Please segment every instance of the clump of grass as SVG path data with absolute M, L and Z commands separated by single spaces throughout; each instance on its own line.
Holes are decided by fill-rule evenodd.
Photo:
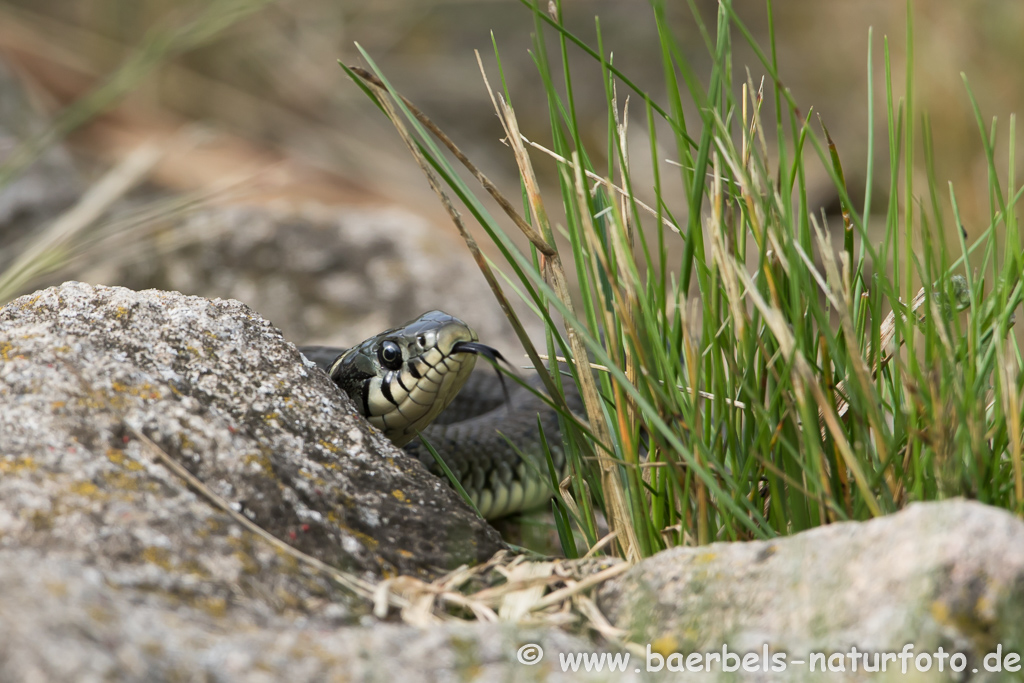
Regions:
M 720 2 L 716 26 L 707 26 L 692 12 L 712 57 L 712 69 L 702 86 L 666 23 L 662 3 L 653 2 L 651 16 L 658 29 L 667 97 L 662 102 L 640 89 L 607 58 L 598 21 L 594 49 L 562 27 L 560 2 L 547 9 L 525 0 L 536 21 L 533 53 L 549 108 L 551 137 L 541 150 L 520 135 L 509 91 L 491 95 L 521 172 L 524 217 L 506 200 L 502 206 L 530 241 L 523 252 L 458 175 L 435 141 L 436 129 L 389 86 L 383 74 L 348 70 L 395 122 L 441 194 L 441 183 L 462 201 L 504 255 L 507 278 L 481 255 L 459 219 L 458 223 L 537 368 L 542 363 L 505 300 L 502 278 L 548 324 L 547 357 L 563 357 L 586 404 L 586 416 L 568 415 L 558 372 L 545 374 L 552 404 L 560 409 L 571 470 L 552 503 L 564 552 L 574 557 L 579 537 L 591 548 L 599 543 L 596 512 L 606 516 L 621 555 L 635 559 L 674 545 L 774 537 L 841 520 L 861 520 L 895 511 L 910 503 L 964 495 L 1023 514 L 1021 351 L 1011 332 L 1022 295 L 1022 251 L 1014 209 L 1023 192 L 1014 175 L 1015 120 L 1011 116 L 1008 172 L 1000 180 L 993 154 L 996 122 L 987 127 L 968 87 L 989 169 L 990 224 L 970 241 L 960 225 L 954 188 L 939 188 L 931 172 L 922 194 L 914 184 L 915 151 L 920 143 L 929 169 L 936 153 L 926 116 L 919 139 L 913 96 L 913 22 L 908 10 L 906 95 L 898 99 L 885 43 L 888 166 L 872 157 L 875 132 L 869 122 L 864 204 L 855 204 L 845 185 L 841 151 L 810 113 L 803 114 L 781 83 L 771 22 L 768 50 L 761 50 L 727 1 Z M 578 124 L 569 55 L 580 51 L 601 65 L 607 105 L 607 147 L 601 155 L 585 148 Z M 842 200 L 841 244 L 810 206 L 805 182 L 808 164 L 823 164 Z M 730 51 L 736 35 L 753 47 L 766 85 L 736 76 Z M 543 197 L 532 169 L 537 160 L 557 165 L 560 193 Z M 890 189 L 881 233 L 869 189 L 886 173 Z M 643 164 L 650 168 L 653 202 L 639 202 L 632 172 Z M 650 149 L 629 149 L 626 126 L 644 125 Z M 675 149 L 676 177 L 666 176 L 658 159 L 661 147 Z M 686 212 L 673 216 L 665 196 L 686 196 Z M 579 286 L 578 298 L 570 297 L 569 272 Z M 491 195 L 501 193 L 472 168 Z M 553 35 L 558 55 L 549 55 L 547 36 Z M 495 46 L 496 71 L 504 84 L 499 51 Z M 558 231 L 568 239 L 566 250 L 553 237 Z M 687 99 L 699 116 L 687 117 Z M 875 55 L 869 46 L 867 75 Z

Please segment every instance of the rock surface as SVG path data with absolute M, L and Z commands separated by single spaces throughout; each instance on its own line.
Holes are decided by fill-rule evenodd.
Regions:
M 156 288 L 209 297 L 230 297 L 246 302 L 297 342 L 349 346 L 429 310 L 442 309 L 465 320 L 489 344 L 512 350 L 510 358 L 521 356 L 519 346 L 465 245 L 452 238 L 450 226 L 434 226 L 417 216 L 397 208 L 339 207 L 281 202 L 267 206 L 237 205 L 204 207 L 171 223 L 164 232 L 154 235 L 148 258 L 108 262 L 85 279 L 123 285 L 136 290 Z
M 290 610 L 275 615 L 274 604 L 288 597 L 285 593 L 250 594 L 241 586 L 232 602 L 265 603 L 264 609 L 254 610 L 220 602 L 183 604 L 142 581 L 126 586 L 89 562 L 72 561 L 25 549 L 0 551 L 0 681 L 243 681 L 307 683 L 326 681 L 390 681 L 444 683 L 456 681 L 563 681 L 578 680 L 614 682 L 659 680 L 629 670 L 625 673 L 562 673 L 558 653 L 602 652 L 586 641 L 552 628 L 522 628 L 509 624 L 444 624 L 428 629 L 381 623 L 368 627 L 342 625 L 341 610 Z M 531 667 L 517 662 L 518 649 L 530 643 L 542 646 L 547 656 Z
M 355 597 L 325 575 L 251 533 L 169 469 L 160 457 L 182 464 L 219 497 L 274 536 L 323 561 L 373 582 L 400 572 L 430 578 L 439 568 L 486 558 L 502 545 L 492 529 L 469 513 L 448 487 L 367 427 L 325 376 L 308 368 L 276 329 L 239 302 L 68 283 L 18 299 L 0 312 L 0 680 L 351 680 L 364 681 L 535 680 L 954 681 L 952 653 L 962 653 L 966 677 L 973 681 L 1021 680 L 1012 656 L 1024 651 L 1024 523 L 1006 512 L 965 500 L 913 505 L 901 513 L 869 522 L 837 524 L 772 541 L 673 549 L 648 559 L 598 590 L 598 607 L 635 645 L 625 671 L 572 671 L 564 657 L 584 653 L 615 654 L 616 648 L 554 629 L 490 623 L 440 623 L 425 629 L 375 620 L 367 600 Z M 786 671 L 722 671 L 722 660 L 713 663 L 713 674 L 672 671 L 690 660 L 672 654 L 721 652 L 724 644 L 732 654 L 785 653 Z M 850 653 L 898 653 L 913 644 L 907 676 L 894 657 L 885 674 L 852 669 Z M 944 671 L 917 672 L 921 655 L 940 651 L 947 653 Z M 527 666 L 516 656 L 531 643 L 545 648 L 544 660 Z M 986 672 L 998 647 L 1007 670 Z M 812 652 L 825 654 L 811 673 Z
M 1001 646 L 1004 659 L 1011 652 L 1024 657 L 1024 523 L 1007 512 L 977 503 L 957 500 L 914 505 L 898 513 L 863 523 L 838 523 L 769 542 L 721 543 L 699 548 L 677 548 L 658 553 L 602 588 L 599 603 L 615 626 L 629 630 L 632 641 L 651 645 L 654 653 L 721 651 L 724 643 L 733 652 L 761 653 L 763 647 L 807 664 L 790 666 L 782 680 L 900 680 L 956 680 L 947 658 L 944 675 L 933 657 L 929 674 L 918 673 L 914 659 L 909 660 L 909 677 L 903 676 L 901 659 L 889 664 L 889 676 L 864 671 L 863 662 L 852 672 L 852 657 L 844 657 L 845 674 L 809 672 L 811 653 L 872 653 L 898 653 L 910 642 L 914 658 L 928 652 L 964 653 L 969 680 L 1022 680 L 1022 671 L 998 675 L 985 671 L 984 657 Z M 733 676 L 740 680 L 779 680 L 779 673 L 741 671 Z
M 0 422 L 4 475 L 0 480 L 0 530 L 4 545 L 79 552 L 155 581 L 177 580 L 159 570 L 184 567 L 204 579 L 222 572 L 226 591 L 240 575 L 252 572 L 268 591 L 279 581 L 278 568 L 249 563 L 225 518 L 161 465 L 137 435 L 143 434 L 262 528 L 326 563 L 372 577 L 400 573 L 428 575 L 441 568 L 488 558 L 502 545 L 496 533 L 467 509 L 447 485 L 404 456 L 353 412 L 347 399 L 320 371 L 304 366 L 297 351 L 275 328 L 239 302 L 68 283 L 15 300 L 0 311 L 0 393 L 5 397 Z
M 534 642 L 556 652 L 594 651 L 593 644 L 551 628 L 526 629 L 507 624 L 441 624 L 429 630 L 379 622 L 367 615 L 371 606 L 246 530 L 167 469 L 138 435 L 142 434 L 260 526 L 314 557 L 372 580 L 399 572 L 429 577 L 440 567 L 487 558 L 502 545 L 493 530 L 466 510 L 448 487 L 369 428 L 326 377 L 303 365 L 295 348 L 265 321 L 239 302 L 68 283 L 18 299 L 0 311 L 0 680 L 290 680 L 504 680 L 576 680 L 550 661 L 531 668 L 515 660 L 519 646 Z M 616 675 L 586 676 L 588 680 L 633 680 Z

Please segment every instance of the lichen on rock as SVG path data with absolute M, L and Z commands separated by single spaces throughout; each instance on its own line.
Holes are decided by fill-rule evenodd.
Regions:
M 502 545 L 496 533 L 468 510 L 447 486 L 397 450 L 353 412 L 347 398 L 319 371 L 303 363 L 296 349 L 268 322 L 237 301 L 206 299 L 153 290 L 141 292 L 72 282 L 17 299 L 0 310 L 0 390 L 5 410 L 0 411 L 0 531 L 4 543 L 91 557 L 114 573 L 165 590 L 205 582 L 218 585 L 227 600 L 244 578 L 254 592 L 283 587 L 293 580 L 273 550 L 261 547 L 153 458 L 142 434 L 253 522 L 300 550 L 334 566 L 372 578 L 401 573 L 428 576 L 453 565 L 485 559 Z

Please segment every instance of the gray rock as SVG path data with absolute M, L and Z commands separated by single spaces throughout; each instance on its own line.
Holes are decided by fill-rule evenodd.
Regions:
M 369 681 L 576 680 L 576 673 L 562 674 L 557 653 L 594 652 L 594 645 L 553 628 L 521 628 L 506 624 L 441 623 L 427 630 L 375 621 L 365 600 L 354 599 L 326 577 L 249 532 L 168 470 L 137 435 L 143 434 L 260 526 L 308 554 L 372 580 L 400 572 L 430 577 L 441 567 L 488 557 L 502 545 L 493 530 L 463 507 L 448 487 L 369 428 L 327 378 L 306 365 L 275 328 L 238 302 L 70 283 L 18 299 L 0 310 L 0 660 L 0 680 L 104 681 L 108 680 L 315 681 L 337 679 Z M 549 650 L 548 660 L 531 667 L 516 661 L 518 647 L 534 642 Z M 585 676 L 588 681 L 636 680 L 632 673 Z
M 623 673 L 562 672 L 559 655 L 605 652 L 587 641 L 552 628 L 524 628 L 505 623 L 447 623 L 428 628 L 379 623 L 372 626 L 344 626 L 336 602 L 319 609 L 274 609 L 274 603 L 291 600 L 284 581 L 277 592 L 254 594 L 241 585 L 225 600 L 185 600 L 144 582 L 125 586 L 91 561 L 79 561 L 52 550 L 0 548 L 0 681 L 260 681 L 314 682 L 332 680 L 376 682 L 521 681 L 624 681 L 653 680 L 635 672 L 635 663 Z M 546 656 L 532 666 L 517 662 L 518 649 L 530 643 L 542 646 Z M 257 602 L 266 602 L 263 609 L 251 609 Z
M 281 202 L 268 206 L 227 205 L 205 207 L 175 221 L 154 239 L 144 258 L 106 262 L 83 279 L 123 285 L 133 289 L 168 289 L 201 296 L 238 298 L 259 311 L 296 342 L 349 346 L 428 310 L 443 309 L 467 321 L 488 344 L 509 348 L 512 333 L 466 248 L 442 228 L 399 208 L 339 207 Z
M 440 622 L 429 629 L 376 621 L 364 599 L 357 599 L 322 574 L 251 533 L 170 471 L 138 435 L 142 434 L 259 526 L 318 559 L 372 581 L 401 572 L 430 578 L 441 567 L 483 559 L 502 545 L 493 530 L 466 510 L 450 489 L 368 427 L 325 376 L 306 366 L 280 332 L 239 302 L 68 283 L 18 299 L 0 312 L 0 680 L 175 680 L 314 681 L 336 678 L 362 681 L 535 680 L 961 680 L 943 659 L 945 671 L 916 672 L 922 653 L 963 653 L 967 677 L 980 681 L 1020 680 L 1020 671 L 986 672 L 987 654 L 1000 648 L 1005 666 L 1024 650 L 1024 523 L 1004 511 L 965 501 L 913 505 L 903 512 L 870 522 L 837 524 L 773 541 L 672 549 L 649 559 L 599 589 L 598 606 L 637 645 L 624 671 L 575 672 L 563 666 L 566 655 L 615 653 L 614 648 L 548 627 Z M 729 651 L 741 657 L 766 647 L 785 656 L 786 673 L 742 670 L 709 675 L 668 671 L 682 662 L 671 655 Z M 907 677 L 894 658 L 885 674 L 852 670 L 850 653 L 896 653 L 913 644 Z M 532 642 L 545 648 L 544 660 L 531 666 L 517 661 L 519 648 Z
M 614 625 L 628 630 L 633 641 L 651 645 L 655 654 L 721 651 L 724 643 L 733 653 L 760 653 L 766 644 L 772 653 L 786 653 L 790 665 L 783 680 L 822 680 L 820 661 L 816 673 L 809 673 L 812 651 L 830 655 L 852 651 L 872 653 L 900 652 L 910 642 L 913 655 L 963 652 L 970 680 L 1021 680 L 1022 672 L 987 673 L 983 657 L 1001 647 L 1004 661 L 1008 654 L 1024 655 L 1024 522 L 1004 511 L 973 502 L 957 500 L 914 505 L 890 516 L 862 523 L 833 524 L 769 542 L 720 543 L 700 548 L 676 548 L 657 554 L 601 588 L 598 602 Z M 909 660 L 910 679 L 901 674 L 902 659 L 888 663 L 889 676 L 864 672 L 862 659 L 856 674 L 851 670 L 853 657 L 845 657 L 845 675 L 831 672 L 828 680 L 957 680 L 945 659 L 945 673 L 939 674 L 936 658 L 928 675 L 918 673 L 914 659 Z M 779 680 L 779 673 L 741 671 L 730 680 Z
M 239 590 L 273 596 L 283 592 L 303 601 L 305 574 L 236 530 L 235 525 L 160 464 L 136 435 L 145 435 L 263 529 L 326 563 L 371 577 L 400 573 L 427 576 L 442 568 L 489 558 L 502 544 L 496 533 L 468 510 L 446 484 L 403 455 L 355 414 L 348 400 L 320 371 L 304 366 L 297 351 L 275 328 L 239 302 L 68 283 L 15 300 L 0 310 L 1 467 L 0 488 L 0 547 L 60 550 L 95 562 L 120 582 L 141 582 L 160 590 L 228 600 Z

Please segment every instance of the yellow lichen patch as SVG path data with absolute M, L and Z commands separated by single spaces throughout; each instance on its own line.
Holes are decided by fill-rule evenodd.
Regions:
M 98 392 L 90 392 L 89 394 L 82 396 L 78 396 L 73 399 L 75 407 L 88 409 L 99 410 L 106 407 L 106 403 L 100 400 L 102 397 L 98 395 Z
M 210 578 L 210 572 L 200 563 L 194 559 L 180 557 L 180 548 L 172 551 L 154 547 L 150 547 L 143 553 L 143 559 L 166 569 L 170 566 L 177 575 L 192 575 L 205 580 Z M 146 552 L 151 550 L 159 552 L 150 557 L 146 557 Z
M 236 550 L 231 554 L 239 564 L 241 573 L 249 575 L 256 575 L 260 573 L 262 566 L 255 556 L 254 536 L 249 533 L 244 533 L 238 537 L 230 536 L 227 539 L 228 544 L 232 546 Z
M 292 574 L 307 566 L 301 562 L 293 555 L 282 547 L 274 546 L 274 551 L 280 564 L 277 568 L 276 571 Z
M 154 658 L 154 660 L 159 656 L 164 654 L 164 649 L 161 643 L 154 641 L 148 641 L 140 644 L 140 650 L 144 653 Z
M 378 547 L 379 543 L 376 539 L 371 536 L 353 529 L 341 523 L 335 523 L 338 528 L 354 537 L 369 549 L 374 550 Z
M 148 546 L 142 552 L 142 558 L 145 562 L 156 565 L 165 570 L 172 570 L 171 555 L 169 549 L 153 546 Z
M 485 670 L 480 661 L 480 650 L 478 642 L 473 639 L 454 636 L 449 639 L 449 645 L 456 658 L 455 667 L 461 680 L 477 680 Z
M 659 654 L 663 656 L 667 656 L 679 650 L 679 644 L 675 636 L 670 634 L 657 638 L 651 642 L 651 651 Z
M 307 469 L 304 468 L 299 471 L 299 475 L 315 486 L 321 487 L 326 485 L 326 481 Z
M 391 493 L 393 497 L 402 502 L 406 502 L 409 500 L 402 491 L 398 489 L 394 489 Z
M 107 457 L 112 463 L 131 471 L 139 471 L 144 469 L 142 464 L 126 456 L 123 450 L 115 448 L 109 448 L 107 451 Z
M 984 615 L 989 615 L 994 613 L 996 609 L 996 605 L 993 604 L 990 593 L 984 592 L 979 597 L 974 606 L 975 614 L 979 619 L 984 618 Z
M 416 555 L 412 552 L 404 549 L 398 548 L 397 553 L 401 556 L 406 559 L 411 559 Z
M 271 462 L 269 458 L 262 454 L 246 454 L 243 459 L 243 463 L 247 466 L 258 469 L 267 475 L 273 475 L 273 470 Z
M 196 598 L 193 602 L 193 606 L 208 613 L 211 617 L 220 618 L 224 617 L 227 611 L 227 602 L 225 598 L 221 596 L 204 596 Z
M 221 519 L 214 517 L 215 518 L 210 518 L 205 521 L 205 526 L 196 531 L 196 536 L 200 538 L 205 539 L 214 536 L 222 535 L 224 532 L 225 524 Z
M 136 397 L 150 399 L 158 399 L 163 396 L 154 386 L 148 383 L 144 383 L 139 385 L 130 385 L 115 381 L 111 385 L 113 390 L 119 394 L 125 394 Z
M 253 576 L 257 575 L 261 572 L 262 566 L 258 560 L 248 551 L 238 550 L 232 554 L 238 562 L 241 569 L 242 574 Z
M 38 469 L 38 465 L 32 457 L 7 457 L 0 459 L 0 474 L 6 475 L 9 474 L 19 474 L 27 472 L 33 472 Z
M 301 610 L 306 606 L 303 601 L 299 596 L 288 590 L 282 587 L 278 587 L 274 592 L 277 603 L 284 609 Z
M 155 387 L 148 383 L 144 383 L 138 387 L 138 396 L 149 399 L 156 400 L 163 398 L 163 394 Z
M 340 449 L 334 444 L 324 440 L 321 440 L 317 443 L 322 447 L 333 454 L 338 454 Z
M 941 600 L 933 601 L 930 606 L 930 611 L 935 621 L 945 627 L 951 627 L 955 630 L 970 637 L 987 638 L 991 631 L 993 617 L 991 612 L 993 608 L 989 599 L 982 596 L 971 606 L 965 604 L 961 606 L 956 604 L 951 605 Z
M 94 604 L 87 607 L 87 612 L 92 620 L 97 623 L 104 624 L 112 623 L 116 618 L 116 612 L 105 605 Z
M 9 342 L 3 342 L 0 346 L 0 356 L 3 360 L 8 361 L 12 360 L 12 351 L 14 350 L 14 346 Z
M 69 488 L 70 492 L 76 495 L 91 498 L 96 498 L 103 497 L 102 493 L 98 487 L 92 481 L 76 481 Z
M 123 306 L 118 306 L 115 311 L 115 319 L 122 319 L 130 314 L 130 310 Z
M 59 581 L 46 581 L 44 585 L 47 591 L 53 596 L 59 598 L 63 598 L 67 596 L 68 591 L 68 587 L 66 583 Z
M 124 470 L 117 470 L 104 473 L 103 478 L 104 490 L 113 494 L 117 494 L 118 500 L 130 500 L 134 492 L 145 491 L 155 492 L 159 486 L 154 481 L 148 478 L 131 474 Z

